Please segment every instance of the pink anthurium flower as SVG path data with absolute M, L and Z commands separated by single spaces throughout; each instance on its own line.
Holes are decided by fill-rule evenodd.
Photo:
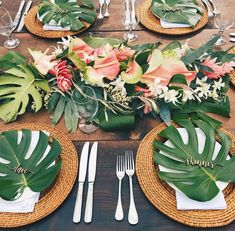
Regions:
M 158 79 L 159 84 L 163 86 L 167 86 L 174 75 L 179 74 L 185 75 L 186 80 L 188 85 L 190 84 L 192 80 L 196 77 L 196 72 L 192 71 L 188 71 L 188 70 L 185 65 L 176 55 L 172 54 L 168 55 L 170 54 L 165 55 L 161 54 L 160 53 L 159 49 L 157 52 L 153 52 L 149 60 L 149 67 L 147 71 L 143 74 L 141 81 L 148 84 L 149 83 L 153 82 L 157 79 Z
M 116 76 L 117 76 L 120 71 L 120 65 L 117 59 L 116 55 L 114 51 L 112 51 L 105 57 L 96 57 L 93 69 L 100 75 L 102 75 L 108 79 L 110 80 L 114 80 Z
M 34 64 L 35 66 L 42 75 L 46 75 L 51 68 L 58 62 L 56 61 L 51 61 L 56 57 L 53 55 L 47 55 L 48 49 L 43 53 L 40 51 L 34 51 L 30 49 L 29 50 L 29 51 L 34 60 Z

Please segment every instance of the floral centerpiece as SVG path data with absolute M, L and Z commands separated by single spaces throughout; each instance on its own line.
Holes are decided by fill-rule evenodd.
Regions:
M 75 89 L 81 92 L 81 86 L 88 85 L 94 89 L 99 103 L 99 110 L 94 120 L 103 130 L 126 129 L 134 126 L 136 115 L 150 114 L 154 116 L 159 115 L 168 125 L 173 118 L 184 118 L 189 116 L 206 120 L 215 127 L 220 126 L 219 122 L 208 116 L 205 112 L 216 113 L 228 117 L 230 112 L 229 100 L 226 94 L 229 81 L 229 74 L 233 69 L 235 55 L 224 51 L 214 51 L 213 47 L 218 37 L 213 38 L 202 46 L 195 50 L 190 49 L 187 43 L 183 45 L 175 41 L 159 50 L 160 43 L 129 46 L 124 42 L 116 39 L 87 38 L 83 40 L 79 38 L 68 37 L 67 39 L 63 38 L 52 51 L 29 51 L 33 58 L 28 62 L 26 58 L 16 52 L 9 52 L 0 59 L 0 67 L 2 71 L 0 78 L 0 118 L 6 122 L 10 122 L 29 109 L 37 112 L 44 104 L 52 119 L 52 123 L 57 124 L 64 114 L 65 123 L 69 131 L 77 130 L 78 117 L 73 113 L 73 106 L 70 93 Z

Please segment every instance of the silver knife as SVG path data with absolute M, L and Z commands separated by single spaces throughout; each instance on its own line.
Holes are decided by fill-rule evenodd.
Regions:
M 92 146 L 89 159 L 89 163 L 88 178 L 88 188 L 86 204 L 84 221 L 86 222 L 84 223 L 90 223 L 92 220 L 93 202 L 93 188 L 95 180 L 96 171 L 97 153 L 98 146 L 98 142 L 94 142 L 94 143 Z
M 74 209 L 73 220 L 74 223 L 79 223 L 81 219 L 82 198 L 83 194 L 83 185 L 85 181 L 87 169 L 88 156 L 89 152 L 89 142 L 86 142 L 83 147 L 80 160 L 79 170 L 79 174 L 78 181 L 79 183 L 77 195 Z
M 32 1 L 28 1 L 23 14 L 21 18 L 20 22 L 16 31 L 19 32 L 20 32 L 24 25 L 24 20 L 26 15 L 30 8 L 32 4 Z
M 19 22 L 21 15 L 22 10 L 25 4 L 25 0 L 22 0 L 20 3 L 18 10 L 13 22 L 13 28 L 15 29 L 17 26 Z

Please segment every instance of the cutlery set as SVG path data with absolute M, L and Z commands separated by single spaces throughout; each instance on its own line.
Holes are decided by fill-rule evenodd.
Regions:
M 208 12 L 209 19 L 211 17 L 213 17 L 218 14 L 220 14 L 220 13 L 217 9 L 215 4 L 213 0 L 202 0 L 202 1 L 204 4 Z
M 13 30 L 16 30 L 16 32 L 20 32 L 22 29 L 24 25 L 24 20 L 26 15 L 30 8 L 32 4 L 32 1 L 31 0 L 27 2 L 27 3 L 24 10 L 23 14 L 22 15 L 22 11 L 26 2 L 24 1 L 26 0 L 22 0 L 20 3 L 17 14 L 16 15 L 13 22 Z
M 109 8 L 110 0 L 99 0 L 99 14 L 97 18 L 99 19 L 103 19 L 105 17 L 109 17 Z M 105 12 L 103 15 L 103 7 L 105 4 Z
M 230 42 L 235 42 L 235 32 L 233 32 L 229 34 L 230 36 Z
M 85 182 L 87 169 L 88 159 L 88 155 L 89 156 L 88 175 L 88 188 L 86 204 L 85 210 L 84 221 L 85 223 L 89 223 L 92 221 L 93 203 L 93 188 L 95 180 L 96 171 L 97 153 L 98 146 L 98 142 L 94 142 L 91 148 L 90 155 L 90 157 L 89 154 L 89 142 L 86 142 L 83 147 L 80 160 L 79 171 L 78 181 L 79 183 L 77 195 L 74 209 L 73 220 L 74 223 L 79 223 L 81 219 L 82 202 L 83 194 L 83 186 Z
M 133 151 L 131 150 L 126 150 L 125 153 L 125 157 L 123 156 L 117 156 L 116 171 L 116 175 L 119 181 L 118 200 L 118 201 L 115 214 L 115 219 L 119 221 L 123 220 L 124 214 L 123 216 L 123 211 L 121 197 L 121 185 L 122 179 L 124 178 L 125 172 L 129 178 L 130 196 L 130 202 L 128 216 L 128 222 L 133 225 L 134 225 L 138 223 L 138 214 L 136 209 L 134 200 L 133 189 L 132 176 L 134 175 L 135 171 L 135 167 L 133 155 Z

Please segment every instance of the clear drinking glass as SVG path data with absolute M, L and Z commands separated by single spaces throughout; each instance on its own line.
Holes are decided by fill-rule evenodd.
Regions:
M 20 43 L 20 42 L 17 38 L 13 38 L 12 39 L 11 34 L 14 29 L 13 22 L 11 17 L 9 13 L 4 7 L 0 7 L 0 34 L 8 37 L 6 41 L 4 42 L 4 46 L 9 49 L 11 49 L 17 47 Z
M 136 13 L 138 5 L 138 0 L 125 0 L 125 3 L 122 8 L 123 8 L 123 13 L 122 22 L 125 27 L 128 31 L 123 35 L 123 39 L 132 42 L 137 40 L 139 36 L 132 31 L 135 29 L 139 22 L 138 18 Z
M 225 9 L 230 6 L 228 6 L 221 4 L 222 5 L 218 5 L 217 7 L 220 13 L 215 15 L 214 20 L 215 27 L 219 29 L 218 35 L 219 33 L 220 37 L 217 41 L 215 45 L 217 46 L 221 46 L 226 44 L 227 40 L 227 38 L 223 35 L 224 31 L 229 29 L 233 26 L 234 22 L 234 15 L 232 14 L 228 14 L 229 11 Z
M 92 122 L 92 118 L 94 117 L 98 110 L 98 101 L 97 101 L 95 92 L 92 87 L 87 86 L 85 86 L 81 88 L 81 92 L 77 90 L 78 89 L 73 90 L 71 97 L 72 98 L 73 106 L 74 111 L 79 118 L 81 118 L 81 119 L 78 126 L 81 131 L 85 133 L 91 133 L 98 129 L 98 126 Z

